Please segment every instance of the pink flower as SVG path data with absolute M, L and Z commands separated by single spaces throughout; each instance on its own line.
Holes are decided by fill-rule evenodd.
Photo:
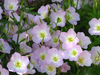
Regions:
M 64 64 L 60 67 L 60 71 L 63 72 L 68 72 L 66 71 L 70 70 L 70 66 L 66 63 L 68 62 L 62 63 Z
M 5 40 L 1 38 L 0 41 L 0 52 L 2 52 L 10 54 L 10 52 L 12 48 L 6 41 L 3 41 Z
M 82 4 L 82 0 L 78 0 L 73 0 L 74 2 L 74 7 L 78 9 L 79 10 L 80 9 Z M 77 1 L 78 1 L 78 5 L 77 2 Z
M 45 72 L 49 75 L 56 75 L 56 68 L 53 64 L 49 64 L 45 63 L 39 68 L 41 68 L 41 72 L 44 73 Z
M 19 34 L 19 38 L 18 43 L 23 42 L 28 42 L 29 40 L 28 34 L 26 32 L 22 32 L 24 33 Z M 17 42 L 17 38 L 18 34 L 14 34 L 12 38 L 13 42 L 14 40 L 16 44 Z M 23 40 L 23 41 L 22 42 L 22 40 Z
M 20 53 L 22 54 L 31 53 L 32 49 L 32 48 L 26 45 L 26 43 L 21 43 L 20 46 Z
M 62 42 L 63 42 L 62 47 L 63 49 L 67 49 L 72 47 L 73 45 L 78 43 L 79 41 L 79 40 L 76 36 L 76 35 L 75 31 L 71 28 L 72 29 L 69 29 L 67 33 L 65 32 L 61 32 L 60 37 L 59 37 Z
M 92 18 L 92 19 L 89 23 L 90 27 L 89 32 L 91 35 L 100 35 L 100 17 L 98 21 L 96 18 Z
M 16 51 L 13 55 L 12 53 L 12 56 L 10 60 L 10 62 L 8 62 L 7 66 L 9 70 L 9 71 L 13 72 L 17 72 L 19 74 L 23 74 L 27 72 L 27 65 L 29 64 L 29 60 L 27 56 L 22 56 L 18 53 Z
M 53 49 L 49 49 L 46 57 L 45 60 L 47 64 L 52 64 L 56 67 L 58 67 L 62 65 L 63 63 L 63 57 L 60 52 L 61 51 L 59 51 L 55 48 L 51 48 Z
M 35 43 L 39 44 L 39 43 L 44 41 L 45 42 L 49 41 L 51 38 L 51 36 L 49 32 L 49 27 L 45 24 L 38 26 L 34 26 L 32 30 L 32 34 L 34 35 L 32 39 Z
M 51 23 L 53 28 L 55 28 L 57 26 L 64 27 L 65 25 L 65 12 L 62 10 L 60 10 L 56 12 L 51 12 L 51 16 L 50 14 L 51 19 Z
M 87 51 L 86 50 L 81 53 L 80 54 L 78 57 L 77 63 L 81 66 L 91 66 L 92 63 L 91 54 Z
M 2 19 L 2 16 L 1 15 L 3 11 L 1 7 L 0 8 L 0 19 Z
M 78 32 L 77 35 L 77 36 L 79 40 L 78 44 L 82 47 L 82 48 L 87 49 L 88 45 L 91 44 L 90 38 L 88 36 L 84 36 L 86 35 L 82 32 Z
M 35 50 L 34 52 L 36 60 L 37 58 L 40 66 L 41 65 L 45 62 L 46 55 L 47 57 L 47 52 L 49 48 L 44 46 L 42 46 L 39 50 Z
M 47 17 L 49 11 L 47 10 L 51 7 L 48 5 L 44 6 L 41 6 L 38 10 L 39 15 L 40 13 L 40 18 L 43 19 Z
M 56 47 L 59 45 L 59 40 L 60 30 L 56 30 L 58 31 L 54 31 L 54 33 L 52 35 L 52 39 L 49 41 L 45 43 L 45 44 L 49 46 Z
M 79 14 L 75 12 L 75 8 L 73 7 L 69 7 L 66 11 L 66 17 L 69 23 L 71 23 L 73 25 L 77 25 L 77 21 L 81 20 L 80 19 L 80 18 Z
M 98 51 L 100 53 L 100 47 L 98 46 L 96 47 L 92 47 L 91 52 L 90 50 L 92 60 L 93 62 L 93 64 L 98 65 L 100 62 L 100 55 L 99 56 Z
M 4 6 L 6 10 L 12 10 L 16 11 L 17 10 L 19 1 L 17 0 L 4 0 Z
M 33 70 L 34 67 L 32 63 L 29 63 L 27 67 L 27 72 L 24 74 L 34 74 L 36 72 L 34 68 Z
M 41 72 L 40 67 L 38 60 L 37 58 L 36 60 L 36 56 L 35 53 L 31 53 L 31 63 L 33 64 L 34 68 L 35 68 L 40 72 Z
M 64 58 L 67 59 L 69 59 L 71 61 L 77 61 L 79 55 L 82 51 L 81 47 L 78 45 L 73 45 L 73 47 L 67 50 L 65 50 L 63 54 L 64 54 Z

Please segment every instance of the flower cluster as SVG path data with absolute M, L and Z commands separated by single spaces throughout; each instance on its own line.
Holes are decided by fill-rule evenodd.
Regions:
M 74 75 L 74 71 L 77 75 L 82 72 L 78 70 L 84 66 L 89 67 L 93 64 L 94 65 L 99 65 L 100 63 L 100 47 L 98 46 L 100 42 L 99 40 L 100 30 L 100 20 L 99 7 L 96 5 L 100 5 L 95 1 L 85 0 L 52 0 L 48 1 L 48 3 L 44 0 L 40 1 L 32 0 L 5 0 L 0 2 L 0 5 L 4 5 L 0 7 L 0 75 L 8 75 L 17 74 L 21 75 L 32 74 L 45 73 L 49 75 L 58 75 L 65 73 L 67 73 L 71 75 L 73 74 Z M 93 9 L 93 13 L 89 13 L 91 12 L 90 8 L 94 8 Z M 88 16 L 84 17 L 85 14 L 83 13 L 87 13 L 86 15 Z M 86 18 L 87 18 L 87 21 L 83 22 L 85 18 L 86 21 Z M 37 4 L 32 4 L 33 2 Z M 96 14 L 97 9 L 98 13 Z M 76 69 L 75 69 L 76 66 L 78 68 Z M 43 3 L 41 6 L 39 5 Z M 72 67 L 74 67 L 74 68 L 73 70 Z

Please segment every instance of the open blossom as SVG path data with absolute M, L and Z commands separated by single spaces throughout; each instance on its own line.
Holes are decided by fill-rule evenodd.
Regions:
M 51 40 L 45 43 L 45 44 L 49 46 L 56 47 L 59 45 L 59 39 L 60 31 L 58 29 L 57 31 L 54 31 L 53 35 L 52 33 L 52 37 Z
M 68 72 L 66 71 L 70 70 L 71 67 L 66 63 L 68 62 L 62 63 L 64 64 L 60 67 L 60 71 L 63 72 Z
M 8 62 L 7 66 L 9 71 L 13 72 L 17 72 L 17 74 L 23 74 L 27 72 L 27 65 L 29 64 L 29 60 L 27 56 L 22 56 L 18 53 L 16 51 L 13 55 L 12 53 L 12 56 L 10 60 L 10 62 Z
M 75 31 L 71 28 L 72 29 L 69 29 L 67 33 L 65 32 L 61 32 L 60 37 L 59 37 L 62 42 L 63 42 L 62 47 L 63 49 L 67 49 L 72 47 L 73 45 L 78 43 L 79 41 L 79 40 L 76 35 Z
M 32 39 L 35 43 L 39 44 L 39 43 L 44 41 L 45 42 L 49 41 L 51 38 L 51 36 L 49 32 L 49 27 L 45 24 L 39 26 L 38 25 L 33 27 L 32 32 L 33 36 L 34 35 Z
M 32 63 L 29 63 L 27 67 L 27 72 L 24 74 L 34 74 L 36 72 L 34 68 L 33 70 L 34 67 Z
M 91 44 L 90 38 L 88 36 L 84 36 L 86 35 L 82 32 L 78 32 L 77 35 L 77 36 L 79 40 L 78 44 L 82 47 L 82 48 L 87 49 L 88 45 Z
M 53 64 L 49 64 L 45 63 L 40 67 L 42 73 L 46 72 L 48 75 L 56 75 L 56 68 Z
M 90 50 L 92 61 L 94 62 L 92 63 L 96 65 L 100 64 L 100 55 L 99 56 L 98 51 L 100 53 L 100 47 L 98 46 L 96 47 L 92 47 L 91 52 Z
M 81 66 L 91 66 L 92 63 L 91 54 L 87 51 L 86 50 L 81 53 L 80 54 L 78 57 L 77 63 Z
M 63 53 L 64 55 L 64 59 L 69 59 L 71 61 L 77 61 L 79 55 L 82 51 L 81 47 L 78 45 L 73 45 L 73 47 L 64 51 Z
M 0 38 L 0 52 L 2 52 L 10 54 L 10 52 L 12 48 L 4 39 Z
M 4 68 L 3 69 L 0 63 L 0 75 L 9 75 L 9 71 Z
M 47 10 L 51 7 L 48 5 L 44 6 L 41 6 L 38 10 L 39 15 L 40 13 L 40 18 L 43 19 L 47 17 L 49 11 Z
M 90 27 L 89 32 L 91 35 L 100 35 L 100 18 L 97 20 L 96 18 L 92 18 L 92 19 L 89 23 Z
M 24 33 L 19 34 L 19 38 L 18 43 L 23 42 L 28 42 L 29 40 L 28 34 L 26 32 L 22 32 Z M 13 42 L 14 40 L 16 44 L 17 42 L 17 38 L 18 34 L 14 34 L 12 38 Z
M 66 11 L 66 17 L 69 23 L 71 23 L 73 25 L 77 25 L 77 21 L 81 20 L 80 19 L 80 18 L 79 14 L 75 12 L 75 8 L 73 7 L 69 7 Z
M 79 10 L 81 8 L 82 2 L 81 0 L 73 0 L 74 2 L 74 7 L 78 9 Z M 78 1 L 78 2 L 77 3 L 77 1 Z
M 51 16 L 50 14 L 51 19 L 51 23 L 53 28 L 55 28 L 57 26 L 64 27 L 65 25 L 65 12 L 63 10 L 59 10 L 56 12 L 51 12 Z
M 2 16 L 1 15 L 3 11 L 1 7 L 0 8 L 0 19 L 2 19 Z
M 41 65 L 45 62 L 46 55 L 47 57 L 47 52 L 49 48 L 44 46 L 43 46 L 39 49 L 34 51 L 35 56 L 36 60 L 37 58 L 40 66 Z
M 27 43 L 21 43 L 20 46 L 20 53 L 23 54 L 30 53 L 32 50 L 33 49 L 25 44 Z
M 52 64 L 56 67 L 58 67 L 62 65 L 63 63 L 63 57 L 60 52 L 60 51 L 55 48 L 51 48 L 53 49 L 49 49 L 46 57 L 45 60 L 47 64 Z
M 40 68 L 41 64 L 40 66 L 38 60 L 36 57 L 35 53 L 31 53 L 31 60 L 30 58 L 32 65 L 33 63 L 34 68 L 35 68 L 40 72 L 41 72 Z
M 17 0 L 4 0 L 4 6 L 6 10 L 11 10 L 16 11 L 17 10 L 19 1 Z

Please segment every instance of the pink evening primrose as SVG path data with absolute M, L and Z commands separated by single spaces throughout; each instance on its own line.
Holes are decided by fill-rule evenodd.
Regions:
M 34 68 L 35 68 L 40 72 L 41 72 L 40 67 L 38 60 L 37 58 L 36 60 L 36 56 L 35 53 L 31 53 L 31 60 L 30 58 L 32 65 L 33 63 Z
M 61 2 L 63 0 L 52 0 L 52 2 Z
M 49 41 L 51 38 L 51 36 L 49 32 L 49 27 L 45 24 L 38 26 L 34 26 L 32 30 L 32 34 L 34 35 L 32 39 L 35 43 L 39 44 L 39 43 L 44 41 L 45 42 Z
M 49 64 L 45 63 L 40 67 L 42 73 L 46 72 L 48 75 L 56 75 L 56 68 L 53 64 Z
M 92 61 L 94 62 L 92 63 L 96 65 L 100 64 L 100 55 L 99 56 L 98 51 L 100 53 L 100 47 L 98 46 L 96 47 L 92 47 L 91 52 L 90 50 Z
M 4 6 L 6 10 L 11 10 L 16 11 L 17 10 L 19 1 L 17 0 L 4 0 Z
M 92 19 L 89 23 L 90 27 L 89 32 L 91 35 L 100 35 L 100 18 L 97 20 L 96 18 L 92 18 Z
M 22 32 L 24 33 L 19 34 L 19 38 L 18 43 L 23 42 L 28 42 L 29 41 L 29 37 L 27 33 L 26 32 Z M 13 42 L 14 40 L 16 44 L 17 42 L 17 38 L 18 34 L 14 34 L 12 38 Z
M 53 28 L 55 28 L 57 26 L 64 27 L 65 25 L 65 11 L 61 10 L 60 10 L 56 12 L 51 12 L 51 16 L 50 14 L 51 19 L 51 23 Z
M 50 9 L 50 6 L 48 5 L 44 6 L 41 6 L 38 10 L 39 15 L 40 13 L 40 18 L 43 19 L 47 17 L 49 11 L 47 10 Z
M 10 62 L 8 62 L 7 66 L 9 71 L 13 72 L 17 72 L 17 74 L 23 74 L 27 72 L 27 67 L 29 63 L 29 60 L 27 56 L 22 56 L 18 53 L 16 51 L 13 55 L 12 53 L 12 56 L 10 60 Z
M 86 50 L 81 53 L 80 54 L 78 57 L 78 60 L 76 62 L 81 66 L 91 66 L 92 63 L 91 54 L 87 51 Z
M 73 0 L 74 2 L 74 7 L 78 9 L 79 10 L 81 8 L 82 2 L 81 0 Z M 78 2 L 77 3 L 77 1 L 78 1 Z
M 54 31 L 54 33 L 52 35 L 52 39 L 49 41 L 45 43 L 45 44 L 49 46 L 56 47 L 59 45 L 59 40 L 60 30 L 56 30 L 58 31 Z
M 0 75 L 9 75 L 9 71 L 4 68 L 3 69 L 0 63 Z
M 26 45 L 26 43 L 21 43 L 20 46 L 20 53 L 22 54 L 31 53 L 32 49 L 32 48 Z
M 34 67 L 32 63 L 29 63 L 27 67 L 27 72 L 24 74 L 34 74 L 36 72 L 34 68 L 33 70 Z
M 6 53 L 10 54 L 10 52 L 12 48 L 4 39 L 0 38 L 0 52 Z
M 71 28 L 71 29 L 68 30 L 66 34 L 66 32 L 61 32 L 60 37 L 59 37 L 62 42 L 63 42 L 62 47 L 63 49 L 67 49 L 72 47 L 73 45 L 78 43 L 79 41 L 79 40 L 76 35 L 75 31 Z
M 81 47 L 78 45 L 73 45 L 73 47 L 67 50 L 65 50 L 63 54 L 64 54 L 64 58 L 67 59 L 69 59 L 71 61 L 77 61 L 79 55 L 82 51 Z
M 70 70 L 71 67 L 69 66 L 67 62 L 63 63 L 64 64 L 60 67 L 60 71 L 63 72 L 68 72 L 66 71 Z
M 80 15 L 79 14 L 75 12 L 75 8 L 73 7 L 69 7 L 66 11 L 66 17 L 69 23 L 71 23 L 73 25 L 77 25 L 77 21 L 81 20 L 80 19 Z
M 40 66 L 41 65 L 45 62 L 46 55 L 47 57 L 47 52 L 49 48 L 44 46 L 43 46 L 38 50 L 36 50 L 34 51 L 35 57 L 38 61 Z
M 78 32 L 77 35 L 77 36 L 79 40 L 78 44 L 82 47 L 82 48 L 87 49 L 88 45 L 91 44 L 90 38 L 88 36 L 84 36 L 86 35 L 82 32 Z
M 60 51 L 55 48 L 51 48 L 53 49 L 49 49 L 46 57 L 45 60 L 47 64 L 52 64 L 56 67 L 58 67 L 62 65 L 63 63 L 63 57 L 60 52 Z
M 2 19 L 2 16 L 1 15 L 3 11 L 1 7 L 0 8 L 0 19 Z

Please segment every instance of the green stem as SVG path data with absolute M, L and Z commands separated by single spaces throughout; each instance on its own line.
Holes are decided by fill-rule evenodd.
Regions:
M 22 9 L 21 11 L 20 15 L 20 19 L 19 24 L 22 24 L 21 23 L 23 15 Z M 18 26 L 18 32 L 17 41 L 17 45 L 18 43 L 19 37 L 20 25 L 19 25 Z M 23 8 L 23 0 L 21 0 L 21 9 Z

